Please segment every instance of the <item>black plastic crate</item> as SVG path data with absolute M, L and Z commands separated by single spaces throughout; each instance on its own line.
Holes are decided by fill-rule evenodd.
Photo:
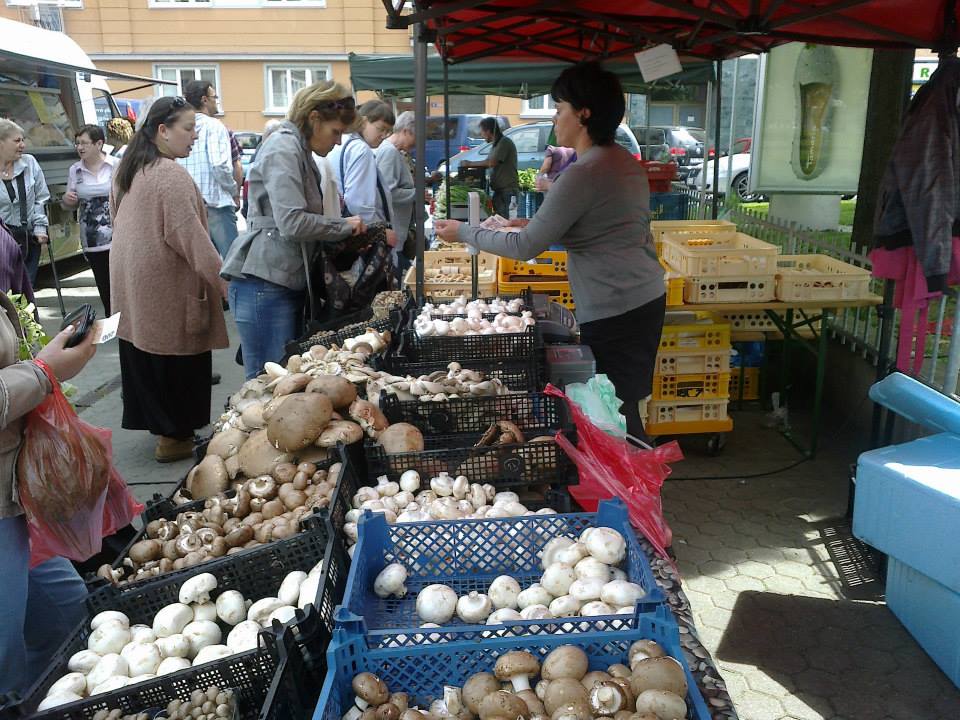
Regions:
M 566 403 L 561 399 L 538 392 L 466 398 L 437 402 L 402 401 L 392 394 L 381 394 L 380 406 L 391 424 L 403 422 L 417 426 L 425 436 L 467 433 L 483 433 L 496 421 L 503 420 L 512 422 L 523 432 L 527 441 L 537 436 L 553 435 L 558 431 L 564 431 L 569 438 L 574 439 L 575 427 L 570 418 Z
M 480 372 L 488 379 L 498 379 L 509 389 L 513 391 L 534 392 L 542 389 L 543 383 L 541 379 L 543 375 L 538 370 L 539 364 L 528 359 L 494 360 L 486 359 L 456 360 L 463 368 Z M 382 362 L 374 365 L 375 369 L 382 369 L 394 375 L 419 377 L 441 371 L 447 373 L 449 361 L 412 362 L 393 353 L 388 353 Z
M 311 717 L 315 708 L 327 670 L 326 651 L 330 639 L 326 637 L 321 652 L 312 652 L 295 642 L 291 633 L 285 633 L 280 648 L 281 656 L 259 713 L 259 720 L 300 720 Z M 321 627 L 320 633 L 328 633 L 327 628 Z
M 532 292 L 528 287 L 522 291 L 519 295 L 497 295 L 496 297 L 505 302 L 520 298 L 523 302 L 519 310 L 512 313 L 506 313 L 513 315 L 519 314 L 525 311 L 533 311 Z M 443 319 L 466 318 L 466 314 L 456 314 L 430 313 L 431 319 Z M 436 305 L 441 305 L 450 304 L 449 298 L 434 298 L 427 296 L 424 301 Z M 482 318 L 492 321 L 496 317 L 497 313 L 483 313 Z M 410 324 L 406 327 L 412 327 L 412 323 L 419 313 L 416 309 L 410 315 L 409 320 Z M 489 300 L 494 298 L 483 298 Z
M 472 360 L 507 360 L 535 362 L 537 352 L 542 345 L 541 337 L 536 325 L 527 328 L 524 332 L 483 335 L 451 336 L 434 336 L 422 337 L 413 330 L 408 329 L 401 332 L 396 351 L 397 356 L 408 362 L 441 362 L 445 365 L 454 361 L 461 363 Z
M 404 321 L 404 314 L 398 310 L 391 311 L 390 317 L 378 319 L 370 319 L 368 323 L 366 318 L 372 318 L 372 309 L 365 317 L 359 317 L 354 321 L 346 323 L 339 323 L 339 327 L 360 323 L 364 324 L 364 329 L 358 330 L 321 330 L 310 333 L 297 340 L 292 341 L 285 346 L 286 359 L 295 354 L 303 354 L 315 345 L 322 345 L 328 347 L 335 344 L 341 347 L 346 340 L 363 333 L 366 328 L 371 328 L 379 332 L 391 331 L 392 337 L 391 343 L 396 342 L 396 337 Z M 364 310 L 356 315 L 369 312 Z
M 289 632 L 300 647 L 312 654 L 322 654 L 332 635 L 334 609 L 342 598 L 348 572 L 348 559 L 342 543 L 331 539 L 333 532 L 325 518 L 321 521 L 313 516 L 310 528 L 294 537 L 156 578 L 148 582 L 118 587 L 104 586 L 88 597 L 87 608 L 91 617 L 102 610 L 117 610 L 126 614 L 131 622 L 152 625 L 154 614 L 163 607 L 178 600 L 179 589 L 184 581 L 196 575 L 209 572 L 218 578 L 218 586 L 211 597 L 233 588 L 252 600 L 270 596 L 292 570 L 308 571 L 322 560 L 324 564 L 314 609 L 283 625 L 276 623 L 273 629 L 262 631 L 259 648 L 89 698 L 39 714 L 37 718 L 89 719 L 101 708 L 120 708 L 125 712 L 135 712 L 169 702 L 171 690 L 177 698 L 208 685 L 233 688 L 237 692 L 242 718 L 257 718 L 280 659 L 277 639 L 278 633 Z M 44 675 L 30 690 L 18 708 L 21 715 L 29 715 L 45 696 L 50 686 L 67 672 L 67 662 L 74 653 L 86 647 L 90 633 L 89 620 L 85 620 L 61 646 Z M 309 625 L 312 614 L 320 628 Z
M 544 488 L 578 484 L 578 475 L 575 465 L 555 442 L 542 442 L 480 447 L 473 447 L 478 435 L 438 435 L 425 437 L 425 450 L 420 452 L 388 454 L 379 446 L 368 440 L 366 445 L 367 459 L 367 485 L 375 485 L 378 476 L 385 475 L 392 481 L 397 481 L 402 472 L 408 469 L 416 469 L 427 480 L 444 471 L 452 476 L 465 475 L 471 483 L 488 483 L 500 490 L 540 487 Z

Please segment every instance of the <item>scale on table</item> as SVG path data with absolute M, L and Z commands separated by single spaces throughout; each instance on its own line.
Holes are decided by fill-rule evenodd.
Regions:
M 536 320 L 545 344 L 549 345 L 554 344 L 573 343 L 577 341 L 578 333 L 578 326 L 573 312 L 561 304 L 550 300 L 548 295 L 533 292 L 532 296 L 533 304 L 532 311 Z

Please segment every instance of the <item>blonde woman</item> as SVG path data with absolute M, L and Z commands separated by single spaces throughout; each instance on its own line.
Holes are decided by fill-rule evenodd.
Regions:
M 0 200 L 0 217 L 20 246 L 31 283 L 35 284 L 42 246 L 48 243 L 48 221 L 44 206 L 50 196 L 41 167 L 33 156 L 25 153 L 24 130 L 13 121 L 0 118 Z
M 356 120 L 355 102 L 345 87 L 333 82 L 320 82 L 298 91 L 289 109 L 286 120 L 263 142 L 249 171 L 247 231 L 234 242 L 224 261 L 222 276 L 230 281 L 229 301 L 240 333 L 245 374 L 248 379 L 259 375 L 266 361 L 279 361 L 283 357 L 285 344 L 298 336 L 302 322 L 307 273 L 318 244 L 339 242 L 366 229 L 359 216 L 345 217 L 325 213 L 323 185 L 312 153 L 324 158 L 340 142 L 343 134 Z

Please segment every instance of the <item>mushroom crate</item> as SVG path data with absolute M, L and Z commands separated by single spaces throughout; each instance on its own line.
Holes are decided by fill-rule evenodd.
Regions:
M 589 720 L 709 720 L 711 714 L 682 655 L 677 628 L 663 611 L 641 616 L 637 628 L 620 631 L 490 638 L 482 642 L 460 641 L 430 645 L 413 654 L 409 648 L 369 648 L 362 637 L 342 630 L 336 631 L 329 652 L 329 668 L 313 718 L 317 720 L 360 720 L 364 717 L 421 720 L 438 717 L 466 720 Z
M 19 706 L 25 715 L 39 710 L 38 718 L 89 720 L 99 711 L 139 712 L 177 698 L 186 699 L 192 690 L 210 685 L 233 688 L 244 718 L 257 718 L 282 654 L 305 652 L 322 657 L 332 633 L 334 607 L 342 596 L 349 562 L 340 543 L 329 541 L 330 528 L 324 532 L 302 533 L 296 546 L 273 545 L 271 553 L 247 554 L 203 566 L 135 588 L 104 588 L 88 597 L 89 619 L 78 625 Z
M 353 471 L 348 454 L 342 446 L 336 449 L 341 461 L 326 463 L 328 470 L 309 462 L 297 464 L 283 458 L 264 472 L 244 481 L 238 488 L 180 506 L 170 501 L 162 501 L 160 510 L 150 507 L 145 514 L 146 525 L 111 566 L 102 566 L 97 575 L 123 591 L 184 572 L 194 567 L 226 562 L 240 557 L 265 552 L 281 556 L 287 552 L 298 552 L 299 547 L 311 541 L 301 539 L 301 535 L 318 534 L 325 543 L 330 532 L 336 534 L 341 527 L 328 530 L 326 524 L 326 509 L 333 502 L 339 489 L 353 487 L 357 480 L 341 481 L 345 477 L 352 477 Z M 203 468 L 206 458 L 192 472 Z M 283 545 L 274 551 L 273 545 Z
M 664 596 L 629 523 L 626 507 L 620 499 L 601 502 L 598 513 L 549 514 L 489 519 L 388 525 L 383 514 L 368 513 L 363 516 L 342 606 L 337 615 L 337 624 L 364 635 L 370 647 L 406 647 L 464 640 L 487 642 L 488 638 L 524 634 L 635 630 L 644 614 L 662 608 Z
M 440 326 L 441 332 L 437 332 L 437 323 L 447 323 L 442 320 L 426 320 L 434 332 L 424 334 L 416 329 L 403 330 L 396 345 L 395 355 L 409 362 L 461 362 L 478 359 L 507 359 L 514 358 L 534 360 L 536 351 L 542 346 L 542 338 L 533 318 L 502 315 L 497 315 L 503 318 L 498 325 L 493 325 L 498 321 L 478 321 L 490 324 L 489 332 L 480 331 L 476 334 L 465 334 L 454 332 L 442 332 L 444 325 Z M 463 321 L 468 324 L 463 333 L 471 332 L 468 320 Z M 451 329 L 455 320 L 463 320 L 459 318 L 449 322 Z M 534 321 L 528 324 L 522 320 Z

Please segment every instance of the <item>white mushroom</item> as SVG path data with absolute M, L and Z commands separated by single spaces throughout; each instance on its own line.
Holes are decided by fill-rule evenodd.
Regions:
M 278 591 L 278 598 L 284 605 L 295 605 L 299 597 L 300 587 L 307 577 L 307 573 L 302 571 L 292 571 L 285 576 Z
M 521 590 L 518 582 L 510 576 L 506 575 L 501 575 L 492 582 L 488 590 L 488 595 L 493 604 L 494 608 L 498 610 L 507 608 L 516 609 L 518 596 Z
M 555 562 L 557 553 L 575 543 L 575 541 L 566 537 L 555 537 L 547 542 L 540 554 L 541 562 L 541 566 L 544 570 Z
M 407 590 L 404 584 L 407 578 L 407 570 L 401 563 L 389 563 L 377 576 L 374 583 L 374 592 L 378 597 L 383 598 L 395 597 L 400 598 L 406 596 Z
M 400 486 L 401 490 L 412 493 L 415 493 L 420 487 L 420 474 L 415 470 L 407 470 L 400 475 Z
M 217 616 L 224 622 L 229 625 L 235 625 L 245 619 L 247 611 L 244 597 L 238 590 L 227 590 L 219 595 L 215 605 Z
M 632 607 L 647 594 L 643 587 L 638 584 L 622 580 L 615 580 L 605 584 L 602 589 L 600 596 L 601 600 L 609 605 L 617 607 Z
M 110 620 L 99 625 L 91 634 L 88 639 L 88 649 L 93 651 L 103 656 L 113 653 L 119 653 L 126 644 L 130 642 L 131 634 L 128 627 L 115 620 Z
M 91 630 L 96 630 L 99 626 L 108 622 L 117 622 L 124 626 L 129 628 L 130 624 L 128 616 L 121 612 L 117 611 L 103 611 L 95 615 L 90 622 L 90 626 Z
M 592 531 L 582 541 L 590 555 L 610 565 L 615 565 L 622 561 L 626 554 L 626 543 L 624 537 L 617 531 L 611 528 L 603 527 L 591 528 Z
M 233 627 L 227 637 L 226 644 L 233 652 L 238 653 L 254 649 L 258 646 L 258 641 L 259 635 L 262 629 L 259 624 L 251 620 L 245 620 Z
M 190 644 L 188 639 L 181 633 L 177 633 L 166 637 L 158 638 L 156 644 L 163 658 L 185 658 L 189 656 L 190 652 Z
M 190 657 L 195 658 L 200 650 L 210 645 L 214 645 L 220 642 L 222 635 L 220 628 L 215 622 L 205 620 L 190 622 L 183 630 L 183 634 L 189 642 L 190 646 Z
M 517 596 L 517 605 L 521 611 L 532 605 L 543 605 L 547 607 L 554 597 L 539 584 L 533 584 L 528 588 L 520 592 Z
M 174 603 L 164 607 L 155 615 L 153 623 L 153 630 L 158 638 L 162 638 L 182 632 L 183 628 L 193 620 L 193 610 L 187 605 L 180 603 Z
M 416 601 L 416 610 L 418 615 L 423 621 L 441 624 L 448 622 L 453 616 L 456 610 L 457 596 L 454 590 L 447 586 L 440 584 L 432 584 L 421 590 Z
M 565 617 L 576 616 L 580 611 L 581 603 L 570 595 L 564 595 L 554 599 L 549 605 L 550 612 L 556 617 Z
M 460 597 L 456 606 L 456 613 L 459 618 L 465 622 L 473 624 L 483 622 L 490 615 L 493 610 L 493 605 L 489 597 L 484 594 L 473 591 L 467 595 Z
M 541 578 L 540 583 L 553 597 L 560 597 L 567 594 L 572 583 L 576 580 L 576 576 L 573 567 L 570 565 L 558 562 L 553 562 L 544 572 Z
M 214 590 L 217 586 L 217 579 L 212 573 L 202 573 L 185 581 L 180 589 L 178 598 L 180 603 L 187 605 L 193 603 L 205 603 L 209 601 L 210 597 L 210 591 Z
M 200 665 L 227 657 L 234 653 L 228 646 L 217 644 L 203 646 L 192 662 L 194 667 Z
M 185 657 L 166 657 L 158 666 L 155 674 L 159 676 L 179 671 L 191 667 L 190 660 Z

